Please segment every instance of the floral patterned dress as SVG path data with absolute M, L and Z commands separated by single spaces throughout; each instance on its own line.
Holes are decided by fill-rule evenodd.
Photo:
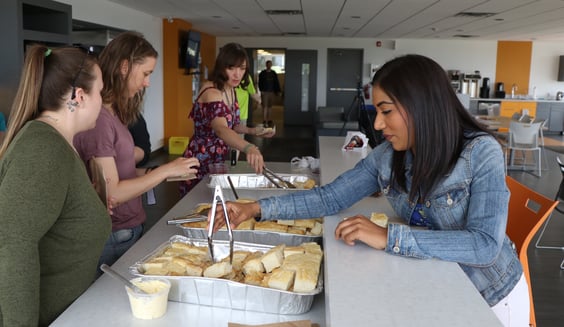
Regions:
M 223 162 L 229 158 L 229 146 L 220 138 L 215 133 L 210 124 L 215 118 L 222 117 L 226 119 L 229 128 L 232 128 L 240 123 L 239 112 L 239 107 L 235 96 L 232 108 L 222 101 L 217 101 L 204 103 L 198 102 L 201 95 L 211 87 L 203 90 L 198 97 L 195 102 L 189 117 L 194 120 L 194 133 L 186 149 L 183 154 L 184 157 L 194 157 L 198 159 L 200 164 L 196 179 L 180 182 L 180 191 L 182 196 L 188 193 L 208 172 L 208 165 L 212 163 L 218 163 Z

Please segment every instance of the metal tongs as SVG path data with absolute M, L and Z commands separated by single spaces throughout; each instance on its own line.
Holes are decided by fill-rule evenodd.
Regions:
M 291 188 L 295 190 L 296 186 L 290 182 L 283 179 L 271 170 L 266 167 L 263 167 L 263 175 L 272 183 L 278 188 L 282 188 L 284 189 Z
M 230 252 L 230 264 L 232 264 L 233 258 L 233 248 L 234 244 L 233 235 L 225 204 L 225 200 L 220 185 L 215 186 L 214 196 L 211 209 L 211 215 L 210 220 L 208 226 L 208 234 L 207 238 L 209 251 L 212 262 L 215 262 L 213 247 L 213 231 L 216 213 L 217 203 L 219 200 L 221 203 L 224 215 L 229 238 Z

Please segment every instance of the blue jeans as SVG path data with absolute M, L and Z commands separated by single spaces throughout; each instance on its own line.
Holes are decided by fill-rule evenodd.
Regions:
M 144 227 L 143 225 L 139 225 L 132 228 L 124 229 L 113 231 L 105 244 L 104 248 L 98 263 L 97 276 L 101 276 L 102 272 L 99 267 L 104 263 L 111 266 L 114 263 L 142 236 Z

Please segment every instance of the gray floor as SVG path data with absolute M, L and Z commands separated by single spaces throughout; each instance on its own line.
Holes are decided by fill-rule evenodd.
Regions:
M 560 264 L 564 258 L 564 215 L 556 211 L 548 223 L 540 244 L 541 246 L 558 247 L 557 249 L 538 249 L 534 245 L 538 236 L 533 239 L 533 244 L 529 249 L 529 257 L 533 291 L 538 327 L 564 326 L 564 270 L 560 270 Z M 277 134 L 275 138 L 269 140 L 259 139 L 250 139 L 261 148 L 266 161 L 289 162 L 293 156 L 316 156 L 316 141 L 313 130 L 308 127 L 293 127 L 277 125 Z M 522 183 L 551 198 L 555 196 L 562 177 L 555 158 L 559 153 L 546 149 L 546 165 L 540 178 L 526 172 L 518 171 L 509 171 L 509 175 L 513 177 Z M 147 225 L 148 229 L 179 200 L 179 196 L 177 182 L 163 183 L 154 189 L 158 204 L 145 207 L 148 215 Z M 168 161 L 174 158 L 163 151 L 159 151 L 154 156 L 150 164 L 156 164 Z M 564 141 L 561 136 L 554 136 L 558 140 Z

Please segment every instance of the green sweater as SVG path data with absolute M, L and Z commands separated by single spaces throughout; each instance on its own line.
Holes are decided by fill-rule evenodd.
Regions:
M 47 124 L 32 120 L 25 125 L 15 138 L 0 162 L 0 326 L 47 326 L 90 286 L 94 279 L 99 257 L 111 230 L 111 219 L 89 180 L 84 164 L 74 150 L 56 130 Z

